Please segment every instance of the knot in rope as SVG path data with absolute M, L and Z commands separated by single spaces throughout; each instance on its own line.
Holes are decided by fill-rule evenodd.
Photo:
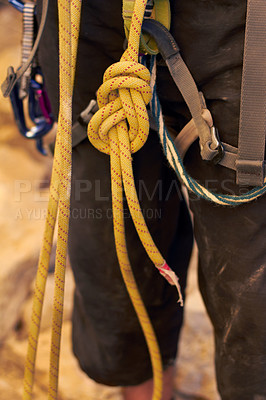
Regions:
M 163 369 L 159 346 L 152 325 L 138 289 L 131 267 L 127 249 L 123 208 L 124 204 L 123 193 L 125 194 L 132 219 L 139 237 L 150 259 L 158 270 L 171 284 L 176 286 L 179 294 L 179 301 L 182 305 L 182 295 L 177 276 L 167 264 L 153 240 L 144 219 L 135 186 L 132 163 L 132 154 L 141 148 L 145 143 L 149 133 L 149 120 L 146 105 L 151 101 L 150 73 L 144 65 L 138 63 L 139 46 L 141 30 L 147 0 L 135 0 L 128 41 L 128 47 L 118 63 L 111 65 L 104 74 L 103 83 L 99 89 L 97 95 L 99 110 L 91 119 L 88 125 L 88 137 L 92 144 L 100 151 L 110 155 L 110 163 L 113 221 L 114 234 L 117 256 L 123 278 L 143 331 L 150 354 L 154 378 L 154 387 L 153 400 L 162 400 L 162 379 Z
M 93 117 L 90 122 L 88 128 L 88 136 L 93 145 L 102 152 L 110 155 L 110 136 L 113 132 L 112 128 L 116 127 L 119 124 L 128 135 L 131 153 L 138 151 L 145 143 L 149 133 L 149 120 L 146 105 L 151 101 L 150 73 L 148 69 L 140 63 L 129 61 L 124 61 L 122 56 L 121 61 L 114 64 L 109 67 L 104 74 L 103 83 L 100 87 L 97 93 L 97 98 L 99 110 Z M 120 123 L 124 121 L 124 125 Z

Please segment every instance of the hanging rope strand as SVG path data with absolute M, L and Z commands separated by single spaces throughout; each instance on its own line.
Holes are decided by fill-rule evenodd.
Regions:
M 60 166 L 59 200 L 58 219 L 58 233 L 56 254 L 55 273 L 54 300 L 53 305 L 52 328 L 50 359 L 49 382 L 48 400 L 57 399 L 58 385 L 59 357 L 60 352 L 61 332 L 63 317 L 64 289 L 65 279 L 65 271 L 67 251 L 70 205 L 71 175 L 72 151 L 72 101 L 78 38 L 78 33 L 80 21 L 81 2 L 74 0 L 66 2 L 61 0 L 58 4 L 59 8 L 59 77 L 60 87 L 59 136 L 60 144 L 59 148 Z
M 153 400 L 160 400 L 162 396 L 162 378 L 163 372 L 160 352 L 155 333 L 137 287 L 131 268 L 126 246 L 123 212 L 123 188 L 124 188 L 131 216 L 141 241 L 148 255 L 163 276 L 172 284 L 176 285 L 180 297 L 179 301 L 182 302 L 181 292 L 176 275 L 167 265 L 152 239 L 142 214 L 135 187 L 132 166 L 131 154 L 140 149 L 146 142 L 149 132 L 149 120 L 146 107 L 151 98 L 150 79 L 149 71 L 145 67 L 138 63 L 139 47 L 141 28 L 146 4 L 145 0 L 136 0 L 131 21 L 128 43 L 128 47 L 118 63 L 111 65 L 104 74 L 103 84 L 99 89 L 97 95 L 99 110 L 92 118 L 88 126 L 88 136 L 93 145 L 99 150 L 110 155 L 110 161 L 112 188 L 112 198 L 114 233 L 117 254 L 122 275 L 132 302 L 135 309 L 146 340 L 150 355 L 153 371 L 154 383 Z
M 56 220 L 58 211 L 58 232 L 55 271 L 55 287 L 53 313 L 49 381 L 48 400 L 57 399 L 59 358 L 61 332 L 63 309 L 65 269 L 66 259 L 69 217 L 72 145 L 71 141 L 72 113 L 72 98 L 79 30 L 81 5 L 81 0 L 58 1 L 59 19 L 59 48 L 60 58 L 59 62 L 60 80 L 60 110 L 53 168 L 51 180 L 49 201 L 43 241 L 36 280 L 32 316 L 30 327 L 28 347 L 24 378 L 23 400 L 31 400 L 38 340 L 42 310 L 43 300 L 48 271 Z
M 162 395 L 162 365 L 160 351 L 157 341 L 156 336 L 140 294 L 133 274 L 128 256 L 125 235 L 125 231 L 123 213 L 123 201 L 122 178 L 122 172 L 120 167 L 119 150 L 119 143 L 116 129 L 112 128 L 110 135 L 111 157 L 111 170 L 112 192 L 113 221 L 114 227 L 114 233 L 117 255 L 122 275 L 135 310 L 144 334 L 151 357 L 154 380 L 154 387 L 153 400 L 160 400 Z

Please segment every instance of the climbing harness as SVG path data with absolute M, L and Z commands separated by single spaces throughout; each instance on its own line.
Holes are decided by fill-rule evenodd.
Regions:
M 170 165 L 174 170 L 181 181 L 188 189 L 191 192 L 206 200 L 211 201 L 217 204 L 225 206 L 237 206 L 252 201 L 266 193 L 266 183 L 261 187 L 257 187 L 251 190 L 244 195 L 225 195 L 212 192 L 199 183 L 189 175 L 185 169 L 182 159 L 178 152 L 174 143 L 164 123 L 163 118 L 162 111 L 158 97 L 156 93 L 155 79 L 151 80 L 153 96 L 152 99 L 152 111 L 157 122 L 160 141 L 164 152 Z M 155 64 L 153 64 L 153 77 L 155 77 Z
M 47 153 L 43 146 L 43 137 L 52 129 L 54 121 L 51 110 L 50 102 L 45 88 L 44 79 L 41 69 L 37 62 L 37 47 L 34 45 L 35 15 L 36 5 L 32 2 L 28 2 L 24 3 L 20 0 L 9 0 L 9 3 L 15 7 L 19 11 L 23 13 L 23 26 L 22 49 L 21 66 L 17 71 L 16 77 L 10 78 L 14 72 L 12 67 L 9 68 L 8 74 L 12 74 L 7 78 L 13 80 L 11 85 L 5 88 L 5 83 L 1 86 L 5 89 L 4 96 L 10 96 L 12 108 L 17 126 L 19 131 L 24 138 L 36 140 L 36 146 L 40 153 L 46 155 Z M 34 125 L 30 128 L 27 126 L 26 121 L 24 102 L 28 102 L 28 114 L 31 120 Z M 33 45 L 36 49 L 32 57 L 31 56 Z M 26 69 L 22 66 L 29 65 Z M 21 75 L 21 70 L 25 71 Z
M 203 159 L 210 160 L 216 164 L 219 163 L 233 169 L 237 169 L 238 157 L 238 153 L 237 149 L 220 141 L 213 125 L 211 116 L 205 105 L 197 89 L 194 81 L 189 71 L 185 65 L 180 54 L 180 50 L 174 39 L 170 34 L 159 22 L 151 20 L 146 20 L 143 24 L 143 30 L 147 32 L 154 37 L 162 55 L 176 84 L 183 96 L 192 115 L 193 119 L 188 125 L 190 128 L 193 123 L 192 138 L 200 137 L 201 153 Z M 171 166 L 175 171 L 178 177 L 190 191 L 203 198 L 221 205 L 236 206 L 253 200 L 266 193 L 265 161 L 257 162 L 259 173 L 255 174 L 255 182 L 262 181 L 262 185 L 251 190 L 244 195 L 239 196 L 235 195 L 226 195 L 214 193 L 210 191 L 193 179 L 186 171 L 181 157 L 164 123 L 162 112 L 159 99 L 156 93 L 156 64 L 154 56 L 151 60 L 151 68 L 152 76 L 151 80 L 152 96 L 151 107 L 152 113 L 157 122 L 159 137 L 165 154 Z M 259 142 L 262 147 L 259 154 L 264 160 L 265 144 L 265 128 L 262 132 Z M 251 176 L 243 181 L 246 185 L 248 180 L 249 185 L 253 181 Z M 257 120 L 257 124 L 261 123 L 260 119 L 256 114 Z M 188 127 L 184 127 L 183 133 L 188 131 Z M 194 135 L 195 129 L 197 130 L 197 135 Z M 263 8 L 266 16 L 266 7 Z M 249 168 L 250 175 L 253 169 Z M 224 157 L 226 157 L 227 162 L 225 164 Z M 262 112 L 261 118 L 265 116 Z M 252 164 L 252 159 L 248 164 Z
M 123 190 L 124 190 L 133 221 L 141 241 L 148 255 L 163 276 L 178 288 L 180 304 L 182 300 L 178 279 L 161 255 L 150 235 L 142 214 L 136 192 L 132 168 L 131 155 L 143 146 L 147 138 L 149 130 L 149 117 L 145 106 L 150 103 L 152 113 L 157 122 L 159 135 L 163 149 L 171 166 L 188 189 L 208 200 L 225 205 L 238 205 L 252 200 L 265 193 L 264 175 L 256 169 L 259 165 L 264 168 L 264 160 L 257 163 L 251 158 L 247 164 L 242 159 L 246 157 L 246 149 L 237 151 L 236 166 L 241 173 L 246 174 L 244 164 L 249 165 L 248 176 L 255 170 L 256 180 L 263 184 L 243 196 L 218 195 L 209 191 L 189 176 L 185 170 L 182 160 L 165 126 L 159 100 L 156 94 L 156 65 L 154 55 L 150 59 L 151 81 L 149 70 L 138 62 L 141 29 L 145 11 L 148 18 L 153 17 L 153 2 L 145 0 L 124 1 L 123 10 L 128 38 L 128 46 L 119 62 L 110 66 L 105 73 L 102 85 L 97 92 L 98 110 L 93 100 L 80 116 L 79 126 L 88 124 L 88 138 L 95 147 L 110 156 L 110 160 L 114 230 L 117 254 L 122 274 L 145 336 L 149 350 L 153 369 L 154 381 L 153 400 L 160 400 L 162 396 L 162 364 L 158 343 L 147 313 L 138 291 L 127 254 L 123 213 Z M 59 24 L 59 73 L 60 101 L 59 118 L 47 216 L 36 281 L 25 371 L 23 400 L 31 400 L 32 394 L 35 363 L 43 300 L 56 221 L 58 216 L 58 231 L 55 270 L 55 285 L 52 327 L 48 399 L 56 399 L 58 391 L 58 377 L 60 342 L 62 322 L 64 290 L 64 283 L 69 217 L 71 172 L 72 130 L 72 101 L 81 9 L 81 0 L 58 0 Z M 184 132 L 191 131 L 193 137 L 199 136 L 202 157 L 215 163 L 221 163 L 229 148 L 220 141 L 204 101 L 182 59 L 177 45 L 165 26 L 158 22 L 145 21 L 143 25 L 143 34 L 142 44 L 145 52 L 155 53 L 159 50 L 165 59 L 171 73 L 191 112 L 193 118 Z M 16 72 L 10 66 L 7 79 L 2 86 L 5 97 L 15 90 L 16 99 L 20 97 L 16 86 L 18 81 L 31 63 L 39 43 L 47 12 L 48 1 L 44 0 L 40 28 L 34 45 L 28 58 Z M 259 3 L 258 12 L 266 12 L 265 7 L 261 6 L 264 0 L 249 0 L 247 21 L 254 18 L 252 5 Z M 37 78 L 32 86 L 35 91 L 39 90 Z M 248 84 L 244 82 L 243 89 L 249 93 L 250 89 Z M 33 106 L 34 117 L 39 113 Z M 248 50 L 244 59 L 249 60 Z M 155 0 L 155 6 L 161 3 Z M 249 73 L 244 69 L 244 76 Z M 242 99 L 244 106 L 246 101 Z

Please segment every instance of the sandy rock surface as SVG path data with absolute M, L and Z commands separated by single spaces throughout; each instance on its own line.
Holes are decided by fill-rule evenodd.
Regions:
M 9 102 L 0 97 L 0 235 L 1 239 L 0 300 L 0 400 L 21 400 L 23 371 L 27 344 L 27 330 L 31 309 L 32 288 L 40 246 L 47 202 L 47 188 L 51 166 L 51 160 L 40 156 L 35 149 L 35 144 L 25 140 L 18 134 L 14 125 Z M 175 384 L 176 388 L 176 400 L 219 400 L 215 387 L 213 360 L 213 345 L 212 330 L 197 289 L 196 276 L 196 255 L 194 255 L 190 272 L 185 321 L 180 347 Z M 120 390 L 105 387 L 96 384 L 85 376 L 80 370 L 71 350 L 71 325 L 70 318 L 72 306 L 72 296 L 74 285 L 72 274 L 68 267 L 66 286 L 66 302 L 62 343 L 59 400 L 121 400 Z M 2 82 L 5 77 L 7 65 L 18 66 L 20 50 L 20 15 L 10 7 L 0 7 L 0 54 L 1 58 L 0 81 Z M 47 299 L 45 305 L 37 361 L 35 392 L 34 398 L 40 400 L 47 399 L 47 391 L 50 337 L 50 323 L 53 286 L 53 276 L 49 275 L 47 287 Z

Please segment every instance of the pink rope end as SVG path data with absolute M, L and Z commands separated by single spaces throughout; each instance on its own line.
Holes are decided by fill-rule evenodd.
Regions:
M 172 286 L 176 286 L 178 293 L 179 297 L 178 302 L 183 308 L 183 299 L 181 291 L 181 288 L 179 283 L 179 279 L 175 273 L 168 265 L 165 260 L 165 263 L 160 267 L 156 267 L 158 268 L 160 273 Z

